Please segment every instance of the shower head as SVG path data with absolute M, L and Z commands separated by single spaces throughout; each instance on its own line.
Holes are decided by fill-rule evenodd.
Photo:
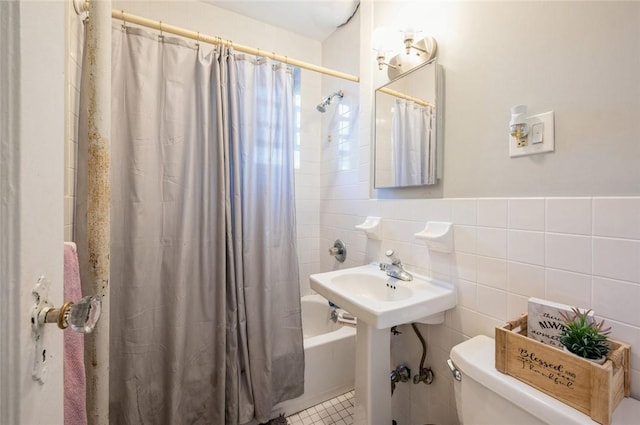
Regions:
M 327 97 L 323 99 L 323 101 L 319 104 L 316 107 L 317 110 L 322 113 L 326 112 L 326 107 L 330 105 L 334 97 L 344 98 L 344 93 L 342 90 L 338 90 Z

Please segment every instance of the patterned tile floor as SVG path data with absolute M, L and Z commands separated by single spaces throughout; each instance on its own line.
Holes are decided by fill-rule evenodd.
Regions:
M 287 417 L 288 425 L 324 425 L 328 424 L 337 425 L 353 425 L 354 391 L 351 391 L 332 399 Z

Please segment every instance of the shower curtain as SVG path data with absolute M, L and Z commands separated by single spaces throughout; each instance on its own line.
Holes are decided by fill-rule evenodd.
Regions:
M 254 419 L 266 423 L 275 403 L 302 395 L 304 368 L 296 244 L 293 177 L 292 76 L 288 68 L 234 54 L 226 48 L 217 48 L 206 55 L 198 45 L 138 29 L 114 27 L 112 43 L 112 108 L 110 354 L 110 423 L 125 424 L 242 424 Z M 78 178 L 78 244 L 87 243 L 82 237 L 87 222 L 81 213 L 87 185 Z M 79 149 L 79 177 L 86 173 L 86 146 Z
M 396 186 L 410 186 L 436 183 L 436 144 L 433 131 L 435 118 L 433 108 L 429 106 L 420 106 L 413 102 L 404 100 L 396 100 L 393 110 L 392 121 L 392 164 Z

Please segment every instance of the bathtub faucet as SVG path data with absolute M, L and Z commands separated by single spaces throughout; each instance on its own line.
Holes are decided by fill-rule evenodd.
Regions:
M 389 264 L 385 263 L 380 263 L 380 269 L 386 272 L 387 275 L 404 281 L 410 281 L 414 278 L 410 273 L 405 270 L 404 269 L 400 259 L 397 257 L 392 249 L 386 251 L 385 255 L 389 258 L 391 262 Z

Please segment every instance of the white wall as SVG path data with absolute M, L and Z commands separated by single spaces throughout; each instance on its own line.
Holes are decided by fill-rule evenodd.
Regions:
M 617 195 L 637 195 L 640 191 L 640 168 L 636 166 L 640 155 L 640 86 L 640 4 L 634 2 L 412 2 L 374 1 L 374 27 L 402 28 L 408 22 L 413 22 L 438 41 L 438 57 L 445 70 L 444 171 L 444 197 L 482 196 Z M 550 154 L 509 159 L 507 147 L 507 130 L 511 105 L 526 104 L 531 114 L 555 110 L 556 151 Z M 386 81 L 385 71 L 377 73 L 377 84 Z
M 400 425 L 429 423 L 457 424 L 450 375 L 445 363 L 451 346 L 477 334 L 493 335 L 494 327 L 523 312 L 529 295 L 592 308 L 614 327 L 614 337 L 640 347 L 640 200 L 639 149 L 640 83 L 640 3 L 585 2 L 374 2 L 362 2 L 360 15 L 361 36 L 360 57 L 347 32 L 337 32 L 323 43 L 323 65 L 340 69 L 360 64 L 361 137 L 351 142 L 361 155 L 351 169 L 336 172 L 335 157 L 323 150 L 321 248 L 339 237 L 345 240 L 350 255 L 343 265 L 321 254 L 323 271 L 381 260 L 385 249 L 394 248 L 410 271 L 452 280 L 459 292 L 458 307 L 448 313 L 445 324 L 436 326 L 419 325 L 428 342 L 427 364 L 436 371 L 433 385 L 399 384 L 393 399 L 394 417 Z M 444 199 L 368 199 L 361 186 L 369 187 L 371 107 L 372 88 L 386 82 L 386 71 L 378 72 L 368 38 L 374 27 L 413 17 L 423 24 L 439 43 L 439 61 L 445 69 Z M 511 105 L 527 103 L 532 114 L 554 109 L 556 113 L 556 153 L 510 160 L 507 155 L 507 127 Z M 454 222 L 455 249 L 451 255 L 429 252 L 424 243 L 413 238 L 429 219 Z M 403 334 L 393 338 L 393 364 L 407 363 L 416 372 L 422 349 L 410 326 L 402 326 Z M 383 241 L 369 241 L 353 228 L 369 214 L 383 217 Z M 632 376 L 633 397 L 640 399 L 640 355 L 633 349 Z M 406 191 L 387 191 L 384 197 L 406 196 Z

